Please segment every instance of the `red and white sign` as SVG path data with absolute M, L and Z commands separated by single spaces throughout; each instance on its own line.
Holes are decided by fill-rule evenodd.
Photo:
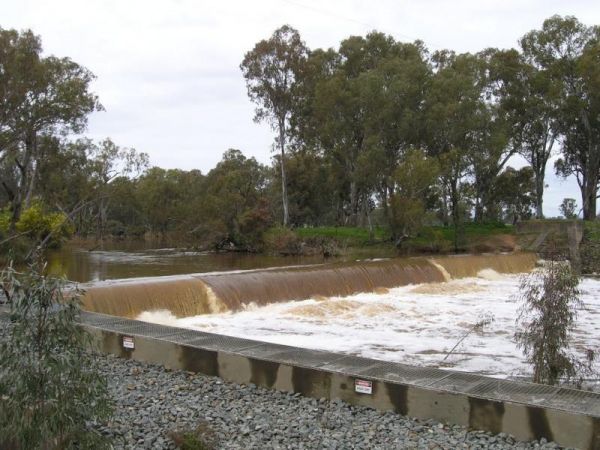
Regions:
M 135 345 L 133 337 L 127 336 L 123 336 L 122 340 L 123 348 L 131 350 L 135 349 Z
M 372 381 L 367 380 L 355 379 L 355 392 L 365 394 L 372 394 L 372 387 L 373 389 Z

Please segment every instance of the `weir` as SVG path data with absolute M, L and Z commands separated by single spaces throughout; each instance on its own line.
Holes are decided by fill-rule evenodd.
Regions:
M 100 350 L 121 357 L 199 373 L 242 384 L 252 383 L 259 386 L 303 395 L 319 399 L 340 400 L 353 404 L 423 419 L 431 419 L 494 433 L 509 433 L 519 440 L 546 439 L 563 446 L 589 450 L 600 450 L 600 394 L 559 387 L 490 378 L 481 375 L 381 361 L 342 354 L 304 349 L 143 322 L 93 313 L 83 313 L 80 319 L 82 325 L 96 337 Z M 10 315 L 0 308 L 0 327 Z M 356 389 L 359 383 L 369 389 Z
M 535 268 L 536 254 L 513 254 L 400 259 L 195 275 L 103 283 L 88 290 L 84 304 L 87 309 L 104 310 L 113 316 L 91 312 L 82 313 L 80 323 L 96 337 L 101 351 L 122 357 L 200 373 L 243 384 L 253 383 L 259 386 L 330 400 L 339 399 L 349 403 L 424 419 L 431 419 L 494 433 L 509 433 L 519 440 L 548 439 L 561 445 L 588 450 L 600 449 L 600 394 L 558 387 L 489 378 L 481 375 L 381 361 L 344 354 L 305 349 L 132 320 L 114 315 L 133 317 L 148 309 L 167 309 L 181 316 L 234 310 L 252 301 L 263 304 L 319 295 L 343 295 L 409 284 L 442 282 L 454 278 L 474 276 L 481 270 L 492 269 L 501 273 L 527 272 Z M 9 318 L 0 307 L 0 322 Z
M 300 266 L 234 272 L 214 273 L 107 282 L 87 287 L 83 302 L 83 308 L 88 311 L 130 318 L 135 318 L 144 311 L 167 310 L 177 317 L 182 317 L 238 310 L 251 303 L 260 305 L 306 299 L 318 296 L 326 297 L 350 295 L 363 292 L 374 292 L 382 288 L 390 288 L 414 284 L 444 282 L 450 278 L 461 278 L 475 276 L 483 269 L 492 269 L 500 273 L 515 273 L 528 272 L 534 268 L 537 258 L 534 253 L 513 253 L 507 254 L 444 256 L 432 258 L 419 257 Z

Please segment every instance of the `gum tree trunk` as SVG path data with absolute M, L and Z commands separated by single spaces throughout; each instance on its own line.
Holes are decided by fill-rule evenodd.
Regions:
M 281 159 L 280 163 L 281 169 L 282 193 L 283 219 L 283 226 L 287 227 L 289 223 L 289 209 L 287 189 L 287 184 L 285 168 L 285 118 L 279 121 L 279 140 Z

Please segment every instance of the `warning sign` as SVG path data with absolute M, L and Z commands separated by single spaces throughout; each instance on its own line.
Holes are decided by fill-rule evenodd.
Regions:
M 127 336 L 123 336 L 122 340 L 123 348 L 131 350 L 135 349 L 135 346 L 133 337 Z
M 355 379 L 355 392 L 365 394 L 372 394 L 372 381 L 367 380 Z

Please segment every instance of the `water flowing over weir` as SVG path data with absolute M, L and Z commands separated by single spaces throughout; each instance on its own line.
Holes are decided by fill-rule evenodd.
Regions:
M 536 262 L 536 254 L 522 253 L 513 254 L 445 256 L 433 258 L 401 258 L 385 260 L 287 267 L 247 271 L 165 277 L 101 283 L 87 288 L 82 304 L 85 310 L 119 316 L 134 318 L 144 311 L 159 310 L 168 310 L 177 317 L 183 317 L 237 310 L 250 303 L 265 305 L 271 303 L 305 299 L 317 296 L 344 296 L 362 292 L 372 292 L 380 288 L 391 288 L 405 285 L 448 281 L 449 277 L 456 278 L 474 276 L 482 269 L 492 269 L 501 273 L 518 273 L 532 270 Z
M 538 259 L 536 253 L 525 253 L 495 254 L 467 255 L 455 255 L 436 257 L 431 259 L 431 261 L 442 266 L 452 279 L 471 277 L 475 277 L 482 270 L 487 269 L 491 269 L 499 273 L 512 274 L 530 272 L 535 266 Z

